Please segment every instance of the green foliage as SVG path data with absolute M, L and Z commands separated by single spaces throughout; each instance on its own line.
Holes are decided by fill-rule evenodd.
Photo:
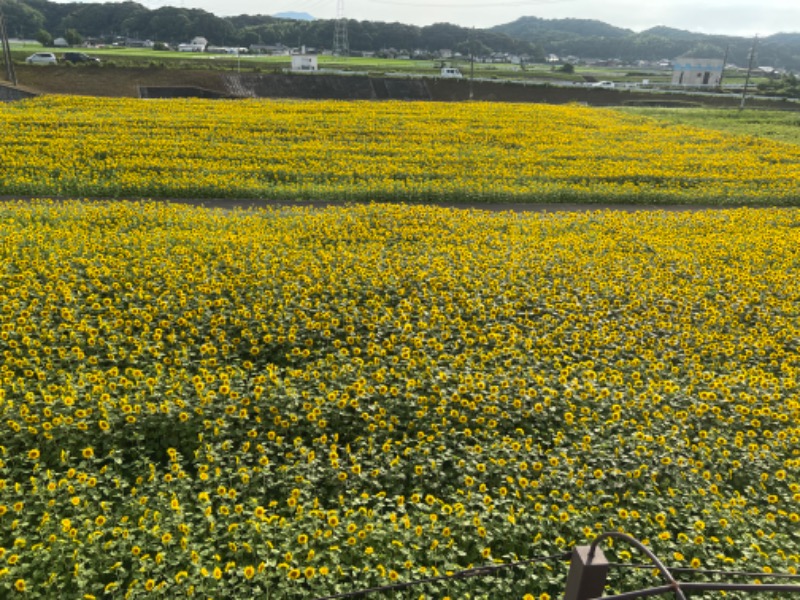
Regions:
M 629 61 L 642 60 L 655 61 L 689 54 L 722 59 L 726 52 L 730 63 L 746 65 L 753 43 L 751 38 L 702 34 L 663 27 L 657 27 L 638 33 L 608 25 L 599 21 L 572 19 L 556 19 L 550 20 L 533 17 L 522 17 L 514 22 L 494 27 L 492 31 L 503 33 L 517 39 L 544 44 L 546 52 L 559 55 L 592 56 L 607 56 Z M 764 38 L 758 49 L 759 63 L 800 70 L 800 34 L 777 34 Z
M 0 387 L 0 598 L 266 598 L 300 600 L 567 551 L 609 529 L 633 534 L 671 566 L 783 572 L 798 569 L 798 477 L 798 322 L 792 272 L 796 268 L 800 215 L 791 209 L 678 212 L 593 212 L 521 214 L 397 205 L 219 211 L 161 202 L 4 202 L 0 328 L 4 359 Z M 513 599 L 559 597 L 568 565 L 556 560 L 486 576 L 415 588 L 406 598 Z M 621 572 L 612 584 L 627 591 L 654 583 L 648 571 Z M 626 546 L 603 546 L 613 561 L 638 561 Z
M 36 39 L 42 46 L 47 47 L 52 46 L 53 42 L 53 38 L 51 34 L 43 29 L 41 29 L 37 32 Z
M 758 86 L 759 91 L 772 95 L 790 98 L 800 98 L 800 80 L 793 73 L 789 73 L 780 77 L 780 78 L 759 83 Z
M 547 52 L 562 55 L 615 57 L 624 60 L 654 60 L 681 55 L 691 51 L 721 59 L 727 47 L 729 62 L 745 65 L 752 45 L 752 39 L 732 36 L 713 36 L 657 27 L 639 34 L 597 21 L 581 19 L 550 20 L 525 17 L 511 23 L 487 29 L 475 29 L 444 23 L 420 27 L 405 24 L 350 20 L 348 26 L 350 49 L 356 51 L 378 51 L 383 48 L 390 48 L 434 52 L 444 48 L 457 49 L 463 53 L 467 47 L 473 47 L 475 52 L 504 52 L 527 55 L 529 60 L 541 60 Z M 34 37 L 39 29 L 58 32 L 73 29 L 85 37 L 103 38 L 110 42 L 114 34 L 121 35 L 136 32 L 137 37 L 173 44 L 189 41 L 195 35 L 203 35 L 214 45 L 284 44 L 290 46 L 304 45 L 320 49 L 329 49 L 332 45 L 334 21 L 326 18 L 311 21 L 276 18 L 264 15 L 246 15 L 219 17 L 203 10 L 166 6 L 152 10 L 134 2 L 94 4 L 51 2 L 47 0 L 0 0 L 12 35 Z M 760 63 L 788 68 L 800 69 L 800 34 L 777 34 L 764 39 L 758 50 Z
M 70 46 L 78 46 L 82 44 L 84 39 L 82 35 L 78 31 L 74 29 L 69 29 L 65 32 L 64 37 Z
M 33 38 L 37 33 L 45 24 L 45 18 L 42 12 L 28 5 L 27 3 L 16 0 L 0 0 L 0 12 L 4 16 L 8 35 L 12 36 Z
M 620 110 L 652 117 L 679 124 L 731 132 L 736 134 L 757 136 L 800 145 L 800 113 L 794 111 L 764 110 L 749 109 L 744 111 L 729 109 L 685 108 L 625 108 Z

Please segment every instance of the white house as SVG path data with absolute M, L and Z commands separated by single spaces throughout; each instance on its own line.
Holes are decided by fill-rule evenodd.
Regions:
M 183 52 L 201 52 L 205 51 L 206 47 L 208 46 L 208 42 L 206 38 L 198 36 L 198 37 L 193 38 L 191 42 L 187 44 L 185 43 L 179 44 L 178 51 Z
M 309 55 L 293 55 L 291 58 L 291 71 L 318 71 L 318 63 L 317 56 Z

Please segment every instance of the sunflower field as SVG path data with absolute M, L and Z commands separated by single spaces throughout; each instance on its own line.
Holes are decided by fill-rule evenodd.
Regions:
M 607 531 L 629 532 L 673 566 L 797 574 L 800 552 L 800 211 L 786 208 L 683 212 L 496 213 L 398 204 L 224 211 L 152 202 L 37 201 L 0 204 L 0 598 L 310 598 L 446 575 L 465 569 L 567 552 Z M 568 565 L 551 560 L 478 578 L 443 580 L 387 595 L 400 598 L 556 598 L 562 593 Z M 611 583 L 617 589 L 658 581 L 648 570 L 625 572 Z M 622 562 L 641 561 L 628 546 L 604 546 L 609 557 Z
M 639 116 L 578 106 L 518 105 L 513 104 L 235 100 L 151 100 L 50 96 L 0 105 L 0 195 L 75 198 L 266 198 L 282 200 L 446 202 L 608 202 L 762 205 L 788 205 L 800 202 L 800 146 L 786 143 L 671 124 Z

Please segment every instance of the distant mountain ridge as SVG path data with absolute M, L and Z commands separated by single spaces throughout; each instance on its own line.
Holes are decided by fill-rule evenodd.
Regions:
M 546 19 L 530 16 L 526 16 L 506 24 L 496 26 L 490 29 L 523 39 L 532 35 L 549 37 L 554 36 L 572 36 L 585 37 L 590 36 L 620 38 L 632 34 L 631 30 L 616 27 L 597 20 L 571 18 L 561 19 Z
M 587 58 L 655 61 L 663 59 L 672 59 L 684 55 L 692 55 L 699 58 L 726 58 L 731 64 L 746 65 L 754 42 L 752 38 L 714 34 L 705 34 L 663 26 L 657 26 L 638 33 L 631 30 L 613 26 L 598 20 L 580 19 L 548 19 L 526 16 L 509 23 L 492 27 L 488 31 L 504 34 L 514 39 L 539 45 L 549 54 Z M 795 71 L 800 70 L 800 33 L 779 33 L 758 39 L 756 46 L 756 64 Z
M 638 61 L 653 62 L 689 55 L 699 58 L 727 58 L 728 63 L 745 67 L 748 63 L 754 40 L 742 37 L 703 34 L 662 26 L 654 27 L 639 33 L 592 19 L 548 19 L 526 16 L 506 24 L 482 29 L 441 22 L 422 27 L 393 22 L 347 20 L 349 48 L 354 53 L 370 52 L 380 56 L 404 55 L 435 58 L 457 54 L 483 57 L 509 55 L 523 57 L 526 62 L 543 61 L 548 54 L 568 59 L 616 59 L 635 66 Z M 218 17 L 204 10 L 170 6 L 151 9 L 134 1 L 93 3 L 41 0 L 0 0 L 7 30 L 24 39 L 37 39 L 45 45 L 51 45 L 55 37 L 65 36 L 76 46 L 85 40 L 94 43 L 112 43 L 130 39 L 149 40 L 175 46 L 201 34 L 213 45 L 244 47 L 277 45 L 304 46 L 321 51 L 332 48 L 335 28 L 332 19 L 317 19 L 305 12 L 287 11 L 271 15 L 242 15 Z M 756 64 L 800 73 L 800 33 L 780 33 L 757 40 Z

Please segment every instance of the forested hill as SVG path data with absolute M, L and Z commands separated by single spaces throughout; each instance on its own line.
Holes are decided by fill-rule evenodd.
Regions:
M 754 39 L 742 37 L 704 34 L 661 26 L 652 28 L 639 33 L 626 29 L 615 27 L 600 21 L 581 19 L 543 19 L 535 17 L 522 17 L 513 22 L 491 28 L 491 30 L 521 40 L 541 44 L 546 52 L 562 56 L 570 56 L 600 58 L 616 58 L 627 61 L 671 59 L 683 55 L 691 55 L 700 58 L 723 58 L 727 55 L 728 62 L 746 67 Z M 757 64 L 792 70 L 800 70 L 800 33 L 781 33 L 759 39 L 756 48 Z
M 727 49 L 729 62 L 745 66 L 754 40 L 732 36 L 708 35 L 664 27 L 656 27 L 640 33 L 588 19 L 543 19 L 535 17 L 523 17 L 511 23 L 485 29 L 475 29 L 444 23 L 421 27 L 397 23 L 348 20 L 348 35 L 351 51 L 378 51 L 390 48 L 412 52 L 418 50 L 433 52 L 443 49 L 482 56 L 495 52 L 527 55 L 532 60 L 542 60 L 546 54 L 584 58 L 621 59 L 626 61 L 671 59 L 686 54 L 709 58 L 723 58 Z M 204 10 L 178 7 L 149 8 L 132 1 L 97 3 L 58 3 L 47 0 L 0 0 L 0 8 L 5 16 L 9 36 L 45 40 L 63 36 L 71 41 L 90 38 L 110 41 L 119 36 L 175 44 L 203 35 L 212 45 L 238 46 L 280 44 L 328 49 L 333 45 L 334 20 L 291 19 L 262 15 L 217 16 Z M 786 33 L 760 39 L 757 48 L 757 64 L 800 71 L 800 33 Z
M 163 7 L 151 10 L 133 1 L 106 3 L 56 3 L 45 0 L 0 0 L 0 9 L 5 14 L 8 36 L 41 39 L 64 37 L 69 41 L 79 38 L 110 40 L 118 36 L 165 43 L 172 45 L 188 41 L 197 36 L 204 36 L 212 45 L 239 46 L 283 44 L 292 47 L 304 45 L 322 50 L 331 48 L 335 22 L 331 20 L 290 19 L 263 15 L 242 15 L 231 17 L 219 17 L 203 10 L 178 7 Z M 348 34 L 350 49 L 356 51 L 379 51 L 383 49 L 437 51 L 444 48 L 468 54 L 471 47 L 476 54 L 503 52 L 528 55 L 534 58 L 543 56 L 543 50 L 534 43 L 519 40 L 499 32 L 469 28 L 443 23 L 423 27 L 394 23 L 348 20 Z

